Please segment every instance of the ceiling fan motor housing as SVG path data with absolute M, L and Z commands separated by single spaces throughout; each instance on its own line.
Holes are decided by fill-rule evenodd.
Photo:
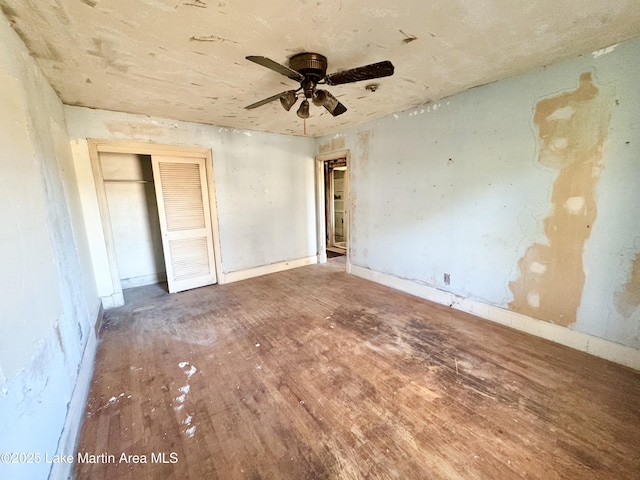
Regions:
M 307 52 L 298 54 L 290 58 L 289 63 L 290 68 L 302 74 L 305 78 L 301 83 L 306 97 L 311 98 L 318 82 L 325 77 L 328 63 L 326 57 L 320 54 Z

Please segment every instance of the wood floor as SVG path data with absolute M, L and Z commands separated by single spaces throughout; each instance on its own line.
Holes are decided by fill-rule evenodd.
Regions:
M 127 291 L 127 306 L 106 312 L 78 451 L 84 461 L 75 464 L 76 479 L 504 479 L 640 479 L 640 373 L 348 275 L 339 257 L 323 265 L 315 265 L 223 286 L 212 286 L 168 296 L 158 285 Z

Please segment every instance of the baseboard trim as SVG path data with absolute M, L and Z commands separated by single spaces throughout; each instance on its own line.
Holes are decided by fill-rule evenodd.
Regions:
M 409 280 L 378 272 L 359 266 L 347 264 L 347 272 L 359 277 L 441 304 L 472 314 L 478 317 L 510 327 L 607 360 L 640 371 L 640 350 L 554 324 L 535 319 L 521 314 L 466 298 Z
M 77 380 L 67 410 L 67 415 L 58 445 L 57 455 L 75 455 L 84 413 L 86 402 L 91 384 L 97 347 L 97 337 L 91 330 L 79 367 Z M 53 463 L 49 476 L 49 480 L 67 480 L 72 478 L 73 470 L 73 464 Z M 96 321 L 96 326 L 101 323 L 104 308 L 100 306 Z
M 218 283 L 223 284 L 230 283 L 264 275 L 278 272 L 318 263 L 318 259 L 316 255 L 293 260 L 280 262 L 271 264 L 233 272 L 225 273 L 218 278 Z
M 167 279 L 166 273 L 160 273 L 154 274 L 146 275 L 124 279 L 120 279 L 121 287 L 122 289 L 126 289 L 155 284 L 165 282 Z
M 108 309 L 118 307 L 124 305 L 124 296 L 122 292 L 118 292 L 120 293 L 115 293 L 109 296 L 101 296 L 100 299 L 104 308 L 104 309 Z

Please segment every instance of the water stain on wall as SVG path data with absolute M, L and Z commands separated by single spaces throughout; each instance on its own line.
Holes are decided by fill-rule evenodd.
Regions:
M 357 139 L 357 151 L 359 152 L 358 159 L 362 170 L 367 166 L 369 158 L 371 131 L 364 131 L 358 132 Z
M 635 257 L 628 280 L 621 290 L 616 294 L 615 301 L 617 309 L 623 316 L 629 318 L 640 305 L 640 251 Z
M 591 73 L 587 72 L 580 76 L 579 86 L 576 90 L 540 100 L 535 107 L 534 120 L 539 135 L 539 151 L 538 160 L 541 165 L 560 171 L 553 185 L 550 214 L 544 221 L 544 231 L 548 242 L 532 244 L 518 263 L 520 274 L 518 279 L 509 283 L 514 299 L 509 304 L 509 309 L 532 317 L 564 326 L 575 323 L 585 281 L 582 256 L 584 246 L 588 238 L 597 215 L 597 208 L 595 200 L 595 187 L 602 168 L 603 151 L 605 146 L 613 101 L 609 96 L 603 95 L 593 81 Z
M 319 153 L 322 154 L 333 152 L 345 149 L 345 137 L 335 137 L 329 141 L 322 143 L 319 148 Z

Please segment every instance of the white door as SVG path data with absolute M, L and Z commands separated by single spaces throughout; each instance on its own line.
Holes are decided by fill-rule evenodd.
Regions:
M 205 163 L 205 159 L 173 156 L 153 155 L 152 160 L 154 182 L 155 186 L 169 292 L 172 293 L 215 283 L 216 279 L 213 243 L 213 239 Z

